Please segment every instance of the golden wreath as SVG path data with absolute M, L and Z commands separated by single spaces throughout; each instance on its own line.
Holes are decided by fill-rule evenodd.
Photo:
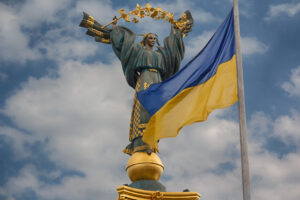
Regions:
M 144 8 L 141 8 L 139 4 L 136 5 L 136 9 L 127 13 L 126 14 L 123 8 L 121 8 L 118 12 L 122 15 L 118 18 L 112 21 L 112 23 L 122 18 L 128 22 L 132 22 L 137 23 L 140 21 L 136 18 L 143 18 L 146 16 L 148 16 L 152 18 L 157 20 L 161 19 L 167 21 L 172 24 L 173 24 L 179 29 L 183 29 L 185 26 L 189 21 L 184 13 L 180 16 L 180 20 L 178 21 L 174 20 L 174 14 L 166 11 L 159 7 L 155 8 L 151 7 L 152 6 L 148 3 L 147 3 Z M 133 17 L 129 16 L 131 15 L 135 16 Z
M 178 21 L 174 20 L 173 14 L 166 11 L 159 7 L 155 8 L 151 7 L 151 6 L 148 2 L 143 9 L 139 4 L 136 5 L 136 9 L 127 13 L 126 14 L 122 7 L 118 12 L 122 15 L 116 19 L 116 17 L 109 23 L 103 26 L 87 13 L 83 12 L 83 18 L 79 26 L 83 27 L 88 29 L 86 34 L 92 36 L 98 42 L 109 44 L 111 43 L 110 36 L 110 30 L 105 28 L 110 25 L 123 18 L 125 21 L 130 22 L 138 23 L 139 22 L 138 18 L 143 18 L 147 16 L 157 20 L 162 19 L 174 25 L 181 30 L 184 37 L 190 31 L 193 24 L 193 20 L 191 15 L 189 11 L 184 12 L 180 17 Z M 145 37 L 145 33 L 141 35 Z

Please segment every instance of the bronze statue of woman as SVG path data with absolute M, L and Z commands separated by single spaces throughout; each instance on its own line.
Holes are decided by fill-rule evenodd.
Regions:
M 132 188 L 148 190 L 145 194 L 149 196 L 149 191 L 157 191 L 166 192 L 165 186 L 158 182 L 164 167 L 159 157 L 154 153 L 159 151 L 151 147 L 142 140 L 145 131 L 150 118 L 149 114 L 139 101 L 137 97 L 137 93 L 148 88 L 152 84 L 158 83 L 167 79 L 179 70 L 180 64 L 183 59 L 185 50 L 183 39 L 186 34 L 190 31 L 193 24 L 193 19 L 189 10 L 183 13 L 178 21 L 173 20 L 173 14 L 162 10 L 161 8 L 153 8 L 147 3 L 144 9 L 137 4 L 136 9 L 126 14 L 122 8 L 119 11 L 121 15 L 118 19 L 115 17 L 112 22 L 104 26 L 99 23 L 91 16 L 83 12 L 83 19 L 79 26 L 89 29 L 85 33 L 95 38 L 97 42 L 111 44 L 114 52 L 121 62 L 124 75 L 125 75 L 127 82 L 135 91 L 131 116 L 129 134 L 129 139 L 130 143 L 122 152 L 132 155 L 127 163 L 126 170 L 132 183 L 128 186 L 121 186 L 118 190 L 120 199 L 122 193 L 128 190 L 136 191 Z M 160 46 L 156 33 L 150 33 L 144 34 L 141 42 L 135 42 L 136 34 L 128 28 L 121 26 L 117 26 L 117 20 L 122 18 L 130 23 L 129 13 L 135 16 L 132 20 L 132 22 L 138 23 L 137 17 L 142 18 L 148 16 L 157 19 L 163 19 L 171 23 L 171 27 L 170 34 L 164 39 L 163 46 Z M 149 199 L 155 198 L 161 194 L 156 192 L 150 195 Z M 199 194 L 193 194 L 195 197 L 199 198 Z M 141 191 L 136 192 L 140 197 Z M 111 24 L 112 28 L 105 28 Z M 132 193 L 133 197 L 137 197 L 135 193 Z
M 164 39 L 164 47 L 157 46 L 157 50 L 154 50 L 154 46 L 157 39 L 156 34 L 151 33 L 145 34 L 141 43 L 136 43 L 135 40 L 136 36 L 132 31 L 125 27 L 117 26 L 115 22 L 110 33 L 110 37 L 113 49 L 116 55 L 121 61 L 124 74 L 128 83 L 136 92 L 147 89 L 151 84 L 160 82 L 168 78 L 176 72 L 177 72 L 184 55 L 185 50 L 183 40 L 183 31 L 178 29 L 173 25 L 171 25 L 171 30 L 169 36 Z M 135 93 L 131 117 L 129 135 L 130 144 L 123 150 L 124 153 L 131 154 L 138 151 L 145 151 L 149 153 L 158 151 L 158 149 L 152 149 L 146 144 L 141 139 L 150 117 L 147 111 L 143 107 L 138 100 Z
M 160 46 L 158 40 L 157 35 L 153 33 L 144 34 L 143 40 L 139 43 L 135 42 L 136 34 L 128 28 L 121 26 L 117 26 L 117 17 L 109 24 L 113 24 L 112 29 L 107 29 L 96 21 L 91 17 L 86 12 L 80 25 L 82 27 L 88 28 L 87 34 L 94 37 L 96 41 L 104 43 L 111 44 L 114 52 L 121 62 L 123 71 L 128 84 L 135 89 L 135 93 L 130 123 L 129 138 L 130 144 L 122 151 L 130 155 L 136 152 L 146 152 L 150 154 L 159 150 L 157 149 L 153 149 L 148 145 L 142 141 L 142 137 L 146 128 L 150 117 L 148 113 L 140 103 L 136 96 L 137 92 L 147 89 L 151 84 L 160 82 L 165 80 L 171 76 L 179 70 L 180 64 L 184 56 L 185 48 L 184 49 L 183 37 L 190 31 L 193 24 L 193 19 L 189 11 L 185 11 L 181 18 L 177 21 L 183 20 L 186 22 L 179 28 L 175 23 L 171 24 L 171 30 L 169 35 L 164 40 L 163 46 Z M 155 42 L 159 45 L 154 50 Z

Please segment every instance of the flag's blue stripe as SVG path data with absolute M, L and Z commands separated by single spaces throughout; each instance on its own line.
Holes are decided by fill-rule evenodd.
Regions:
M 216 73 L 218 66 L 222 63 L 229 61 L 235 53 L 234 31 L 233 12 L 233 8 L 232 10 L 226 19 L 221 25 L 207 44 L 198 54 L 177 73 L 173 76 L 167 80 L 161 83 L 153 84 L 146 90 L 137 93 L 138 98 L 142 104 L 144 106 L 151 116 L 156 112 L 167 102 L 175 96 L 184 89 L 205 83 L 208 80 Z

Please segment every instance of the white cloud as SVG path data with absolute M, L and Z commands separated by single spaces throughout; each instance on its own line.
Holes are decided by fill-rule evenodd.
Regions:
M 52 60 L 61 61 L 67 59 L 75 59 L 80 60 L 84 59 L 88 56 L 93 55 L 97 49 L 99 54 L 103 53 L 101 46 L 85 35 L 82 32 L 78 26 L 74 26 L 74 19 L 78 20 L 78 16 L 81 16 L 82 11 L 88 10 L 95 14 L 94 17 L 105 19 L 101 22 L 106 24 L 107 16 L 117 14 L 117 10 L 111 7 L 110 2 L 106 1 L 100 3 L 96 1 L 78 1 L 74 7 L 71 6 L 72 0 L 56 1 L 46 1 L 30 0 L 19 6 L 10 6 L 0 3 L 0 21 L 1 25 L 0 30 L 0 57 L 5 61 L 19 62 L 23 63 L 27 61 L 40 59 L 44 58 L 44 51 L 46 57 Z M 55 24 L 52 29 L 43 29 L 44 25 L 48 25 Z
M 165 170 L 164 175 L 169 178 L 164 182 L 170 191 L 181 191 L 186 188 L 201 193 L 204 199 L 218 199 L 222 196 L 231 199 L 237 199 L 241 193 L 239 182 L 240 177 L 239 172 L 237 169 L 239 161 L 237 157 L 239 148 L 238 127 L 234 121 L 226 120 L 221 117 L 231 112 L 230 110 L 222 110 L 221 113 L 213 113 L 206 122 L 192 125 L 184 128 L 176 138 L 162 140 L 160 145 L 161 156 L 165 166 Z M 219 167 L 226 163 L 233 167 L 233 169 L 223 170 Z M 215 174 L 219 169 L 221 174 Z M 228 181 L 232 184 L 223 184 Z
M 190 10 L 194 19 L 195 22 L 200 23 L 206 23 L 211 22 L 217 19 L 214 15 L 209 12 L 206 11 L 201 8 L 197 7 L 193 1 L 179 0 L 175 0 L 177 1 L 171 3 L 166 3 L 150 4 L 154 7 L 156 7 L 158 6 L 167 11 L 172 13 L 173 11 L 175 18 L 175 19 L 179 18 L 182 13 L 187 10 Z
M 99 50 L 97 54 L 101 54 L 101 47 L 103 47 L 103 44 L 102 46 L 98 44 L 94 41 L 93 40 L 89 41 L 79 40 L 77 38 L 71 37 L 63 37 L 61 38 L 57 37 L 60 39 L 56 39 L 54 43 L 50 40 L 47 40 L 40 43 L 38 47 L 40 49 L 46 50 L 46 55 L 49 59 L 61 61 L 72 59 L 73 60 L 80 60 L 84 59 L 89 56 L 93 56 L 97 51 L 95 50 Z
M 196 55 L 207 43 L 214 33 L 216 31 L 206 31 L 201 34 L 188 41 L 186 45 L 186 59 L 188 60 L 192 57 Z M 242 54 L 245 56 L 247 56 L 255 54 L 263 54 L 268 50 L 268 46 L 261 42 L 256 38 L 252 37 L 243 37 L 241 38 Z
M 242 54 L 246 56 L 254 54 L 263 54 L 268 50 L 268 46 L 257 39 L 258 38 L 252 37 L 242 37 L 241 40 Z
M 60 20 L 58 13 L 69 7 L 70 7 L 71 0 L 54 0 L 50 1 L 44 0 L 29 0 L 24 3 L 20 9 L 16 9 L 18 12 L 18 16 L 22 16 L 18 19 L 18 23 L 22 26 L 24 26 L 28 28 L 33 28 L 39 26 L 43 24 L 49 24 L 57 22 Z
M 39 79 L 30 78 L 27 83 L 24 83 L 21 90 L 7 101 L 6 108 L 6 112 L 9 116 L 14 118 L 19 125 L 31 131 L 43 133 L 47 130 L 47 134 L 59 134 L 51 131 L 67 124 L 64 123 L 69 123 L 70 127 L 76 132 L 81 125 L 73 122 L 79 120 L 83 123 L 88 123 L 91 129 L 99 126 L 97 122 L 88 120 L 87 118 L 112 120 L 114 112 L 127 110 L 127 101 L 131 98 L 128 93 L 129 89 L 126 85 L 122 73 L 120 64 L 117 60 L 110 65 L 105 65 L 101 63 L 95 63 L 92 65 L 82 64 L 78 62 L 69 61 L 61 64 L 58 74 L 58 78 L 47 77 L 43 77 Z M 125 101 L 126 104 L 120 104 L 120 101 Z M 35 119 L 39 119 L 40 123 L 36 123 Z M 116 90 L 115 94 L 109 93 Z M 107 113 L 104 118 L 103 113 Z M 108 108 L 112 111 L 108 112 Z M 120 117 L 124 117 L 122 114 Z M 61 131 L 65 131 L 63 128 Z
M 291 144 L 298 145 L 299 148 L 300 142 L 300 136 L 299 132 L 300 128 L 300 113 L 293 111 L 291 115 L 290 116 L 286 115 L 284 116 L 280 116 L 275 122 L 275 134 L 284 142 L 288 145 Z
M 0 2 L 0 41 L 1 39 L 0 48 L 0 58 L 5 61 L 23 62 L 29 59 L 34 60 L 40 58 L 40 53 L 37 51 L 29 47 L 29 41 L 28 37 L 22 32 L 21 27 L 19 23 L 19 19 L 13 10 L 7 6 Z
M 216 115 L 210 116 L 207 122 L 193 125 L 184 129 L 177 138 L 161 141 L 162 160 L 165 162 L 165 175 L 169 178 L 165 182 L 168 187 L 176 191 L 180 190 L 187 187 L 195 191 L 202 193 L 204 199 L 219 199 L 222 197 L 228 199 L 236 199 L 241 198 L 242 194 L 241 181 L 241 173 L 239 153 L 239 142 L 238 123 L 223 118 L 230 112 L 226 112 L 222 115 Z M 273 121 L 269 116 L 262 112 L 257 112 L 252 115 L 248 123 L 248 141 L 252 196 L 255 199 L 262 200 L 266 199 L 276 191 L 278 192 L 274 199 L 279 200 L 283 198 L 297 200 L 300 194 L 297 188 L 300 187 L 300 176 L 297 172 L 300 163 L 299 148 L 280 157 L 275 152 L 281 152 L 275 145 L 270 149 L 266 149 L 266 145 L 269 137 L 274 137 L 282 141 L 289 137 L 288 145 L 299 144 L 299 137 L 297 133 L 299 121 L 299 113 L 292 113 L 291 116 L 282 116 Z M 215 173 L 219 166 L 222 166 L 223 162 L 229 164 L 232 168 Z
M 253 199 L 268 199 L 276 190 L 278 193 L 272 197 L 275 200 L 279 200 L 285 198 L 291 200 L 295 200 L 299 198 L 300 193 L 298 189 L 296 189 L 300 187 L 300 178 L 299 173 L 297 173 L 299 167 L 300 161 L 299 150 L 298 153 L 291 153 L 284 157 L 285 158 L 280 159 L 273 154 L 266 152 L 259 154 L 251 155 L 250 160 L 252 179 L 252 195 Z
M 88 1 L 82 0 L 77 2 L 73 13 L 77 15 L 83 13 L 81 12 L 86 12 L 92 16 L 100 23 L 103 25 L 110 22 L 112 19 L 114 15 L 119 15 L 118 10 L 120 8 L 112 8 L 111 1 L 107 0 L 101 1 L 101 3 L 98 2 L 100 1 Z M 111 18 L 111 19 L 109 18 L 110 16 Z
M 300 188 L 300 178 L 299 173 L 297 173 L 300 162 L 299 150 L 300 150 L 298 145 L 296 152 L 292 151 L 280 157 L 276 152 L 280 153 L 279 147 L 273 145 L 267 150 L 265 146 L 268 142 L 268 138 L 275 138 L 284 142 L 286 137 L 292 140 L 286 145 L 292 145 L 299 144 L 299 137 L 296 132 L 299 122 L 299 113 L 291 113 L 291 116 L 281 116 L 274 120 L 262 112 L 256 112 L 251 118 L 248 124 L 249 152 L 249 159 L 252 181 L 251 185 L 252 189 L 252 199 L 268 199 L 270 195 L 274 194 L 274 191 L 281 191 L 271 198 L 278 200 L 283 199 L 283 198 L 296 200 L 300 194 L 296 188 Z
M 4 136 L 2 138 L 5 142 L 11 146 L 14 153 L 14 159 L 20 160 L 26 158 L 30 157 L 32 152 L 31 152 L 29 148 L 26 147 L 26 144 L 31 144 L 35 142 L 35 139 L 29 134 L 24 134 L 24 133 L 13 128 L 8 127 L 4 126 L 0 126 L 0 136 Z
M 214 33 L 214 31 L 206 31 L 202 33 L 202 34 L 195 37 L 189 40 L 187 44 L 186 45 L 186 56 L 187 60 L 192 57 L 199 53 L 201 49 L 205 46 Z
M 282 14 L 286 14 L 290 17 L 292 17 L 296 15 L 296 14 L 300 12 L 300 3 L 283 3 L 285 4 L 271 5 L 268 14 L 265 18 L 265 20 L 269 20 L 273 19 L 278 16 Z
M 16 153 L 30 153 L 34 155 L 27 147 L 38 141 L 43 142 L 45 151 L 52 162 L 61 167 L 82 172 L 85 177 L 73 176 L 64 178 L 61 184 L 52 185 L 40 180 L 38 173 L 31 173 L 32 177 L 37 183 L 32 185 L 32 189 L 38 194 L 41 199 L 85 199 L 103 195 L 111 196 L 118 185 L 128 182 L 124 169 L 127 156 L 122 153 L 122 149 L 127 145 L 129 122 L 133 92 L 126 83 L 119 61 L 115 61 L 108 65 L 97 63 L 91 65 L 83 64 L 79 62 L 69 61 L 61 64 L 56 78 L 51 76 L 38 79 L 32 78 L 28 80 L 16 94 L 7 100 L 4 113 L 13 119 L 17 126 L 29 132 L 30 136 L 5 128 L 0 129 L 3 134 L 10 140 Z M 5 194 L 12 197 L 22 194 L 27 188 L 26 184 L 22 182 L 24 176 L 21 171 L 19 176 L 10 180 L 2 189 L 13 192 Z M 14 189 L 12 187 L 14 182 L 19 182 L 18 187 Z
M 1 48 L 0 56 L 3 60 L 8 61 L 19 62 L 23 63 L 29 60 L 36 60 L 42 58 L 42 55 L 39 49 L 34 46 L 30 45 L 31 40 L 33 40 L 31 31 L 38 26 L 45 24 L 53 23 L 59 21 L 59 16 L 57 16 L 57 12 L 65 8 L 65 6 L 68 6 L 67 1 L 44 1 L 30 0 L 25 2 L 22 6 L 8 6 L 0 2 L 0 21 L 1 25 L 0 30 L 0 40 L 2 41 L 0 44 L 0 50 Z M 38 34 L 42 31 L 39 29 L 35 29 L 34 36 L 33 35 L 35 41 L 38 41 L 40 37 L 43 38 L 42 34 Z M 25 32 L 24 29 L 28 29 Z
M 284 82 L 281 86 L 285 91 L 289 93 L 290 96 L 300 97 L 300 65 L 299 67 L 292 69 L 291 72 L 290 80 L 288 82 Z
M 15 199 L 18 197 L 22 197 L 22 193 L 26 190 L 33 190 L 39 187 L 39 183 L 37 179 L 36 174 L 37 173 L 35 167 L 31 165 L 26 165 L 20 172 L 19 176 L 17 177 L 10 178 L 3 188 L 0 188 L 0 195 L 2 195 L 8 199 Z
M 268 134 L 269 134 L 270 128 L 272 126 L 272 122 L 269 116 L 266 116 L 266 114 L 262 112 L 257 112 L 253 114 L 252 115 L 249 122 L 248 121 L 249 129 L 249 130 L 253 136 L 253 138 L 259 138 L 261 139 Z

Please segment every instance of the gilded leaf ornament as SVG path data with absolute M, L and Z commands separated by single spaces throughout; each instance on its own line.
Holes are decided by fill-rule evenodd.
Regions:
M 156 8 L 152 7 L 148 2 L 143 9 L 139 4 L 136 5 L 136 9 L 127 13 L 125 13 L 125 11 L 123 8 L 119 9 L 119 13 L 121 14 L 121 17 L 117 19 L 123 18 L 125 21 L 130 22 L 137 23 L 140 21 L 136 18 L 143 18 L 146 16 L 148 16 L 152 18 L 157 20 L 161 19 L 166 21 L 170 23 L 175 25 L 177 28 L 182 29 L 185 27 L 188 22 L 188 20 L 185 14 L 181 15 L 179 21 L 174 20 L 174 13 L 171 13 L 166 11 L 159 7 Z M 134 16 L 136 17 L 131 17 L 130 15 Z

